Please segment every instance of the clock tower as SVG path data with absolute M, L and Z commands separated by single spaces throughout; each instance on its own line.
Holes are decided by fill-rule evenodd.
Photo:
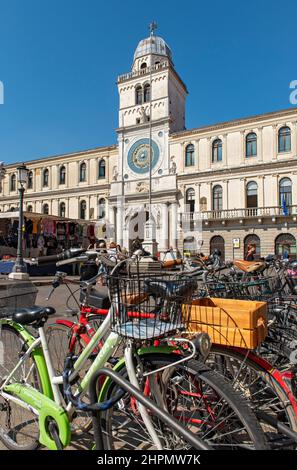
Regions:
M 119 151 L 117 165 L 113 167 L 113 181 L 111 185 L 111 197 L 125 196 L 125 215 L 121 223 L 118 223 L 117 240 L 119 241 L 127 216 L 127 204 L 139 193 L 139 199 L 144 201 L 144 207 L 151 209 L 152 205 L 157 203 L 157 192 L 162 188 L 168 192 L 168 185 L 176 187 L 176 175 L 173 174 L 169 151 L 169 133 L 185 130 L 185 102 L 187 90 L 185 85 L 175 70 L 171 50 L 163 39 L 155 34 L 156 26 L 153 22 L 150 26 L 150 36 L 140 41 L 135 51 L 131 71 L 118 77 L 117 83 L 119 96 L 119 110 L 118 145 Z M 173 176 L 175 181 L 169 183 Z

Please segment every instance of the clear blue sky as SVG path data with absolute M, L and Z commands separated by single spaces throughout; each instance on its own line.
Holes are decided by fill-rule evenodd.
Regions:
M 0 78 L 5 88 L 5 104 L 0 106 L 0 160 L 7 162 L 21 161 L 116 143 L 118 95 L 115 83 L 117 75 L 130 71 L 133 54 L 139 40 L 148 35 L 148 23 L 155 19 L 159 26 L 157 34 L 163 37 L 172 49 L 175 66 L 188 88 L 186 122 L 187 128 L 289 107 L 289 82 L 297 80 L 296 39 L 297 0 L 288 0 L 284 3 L 274 0 L 218 1 L 185 0 L 180 2 L 153 0 L 142 2 L 131 0 L 120 1 L 76 0 L 0 0 Z

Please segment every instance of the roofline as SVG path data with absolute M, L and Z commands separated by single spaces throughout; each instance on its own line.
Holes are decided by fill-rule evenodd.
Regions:
M 238 125 L 260 121 L 267 118 L 290 116 L 292 114 L 297 113 L 297 107 L 291 107 L 276 111 L 240 118 L 199 127 L 177 132 L 170 134 L 170 137 L 176 138 L 195 134 L 200 132 L 216 130 L 234 125 Z M 23 160 L 5 165 L 6 168 L 12 168 L 22 163 L 32 164 L 41 162 L 58 160 L 62 158 L 93 154 L 98 152 L 111 151 L 118 149 L 117 143 L 109 146 L 97 147 L 90 149 L 68 153 L 46 157 L 47 156 L 31 160 Z
M 98 151 L 102 152 L 106 151 L 110 151 L 114 150 L 118 148 L 118 144 L 112 144 L 114 145 L 99 147 L 95 147 L 95 148 L 78 151 L 62 154 L 51 156 L 46 156 L 31 160 L 21 160 L 13 163 L 5 164 L 5 167 L 8 168 L 14 167 L 22 163 L 31 164 L 37 163 L 39 162 L 59 160 L 59 159 L 68 157 L 72 157 L 97 153 Z
M 209 131 L 229 127 L 234 125 L 238 125 L 260 121 L 266 118 L 280 117 L 287 116 L 293 114 L 297 112 L 297 107 L 290 107 L 292 108 L 287 108 L 276 111 L 249 116 L 226 121 L 219 122 L 215 124 L 211 124 L 206 126 L 197 127 L 197 128 L 188 129 L 170 134 L 170 137 L 178 137 L 183 136 L 192 135 L 198 132 Z

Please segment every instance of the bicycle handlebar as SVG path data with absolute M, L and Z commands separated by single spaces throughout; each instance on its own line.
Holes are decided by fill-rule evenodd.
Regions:
M 55 263 L 61 260 L 64 260 L 76 257 L 84 253 L 87 250 L 80 248 L 71 248 L 67 250 L 66 250 L 61 253 L 60 253 L 53 255 L 45 256 L 36 258 L 35 260 L 38 265 L 51 263 Z

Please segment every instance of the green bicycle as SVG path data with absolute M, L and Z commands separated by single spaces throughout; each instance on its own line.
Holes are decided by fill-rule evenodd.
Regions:
M 77 358 L 73 359 L 73 368 L 68 381 L 75 389 L 74 396 L 81 399 L 87 396 L 89 384 L 94 373 L 102 368 L 114 356 L 120 345 L 124 342 L 124 357 L 117 360 L 114 370 L 119 373 L 172 416 L 183 426 L 191 429 L 200 441 L 204 441 L 212 447 L 233 449 L 242 448 L 267 448 L 266 439 L 255 417 L 243 399 L 221 378 L 193 358 L 197 355 L 194 343 L 188 341 L 189 355 L 176 353 L 177 345 L 186 339 L 173 336 L 175 332 L 182 328 L 179 303 L 192 294 L 193 284 L 183 281 L 163 279 L 160 292 L 160 277 L 140 280 L 140 277 L 124 278 L 116 275 L 119 265 L 113 271 L 116 281 L 115 286 L 126 297 L 147 290 L 147 301 L 141 303 L 141 310 L 146 316 L 142 319 L 138 306 L 124 301 L 122 296 L 113 295 L 110 312 L 89 343 Z M 35 449 L 40 443 L 51 450 L 62 449 L 68 446 L 71 440 L 71 422 L 78 412 L 63 392 L 63 376 L 55 376 L 44 327 L 48 317 L 55 312 L 51 308 L 33 307 L 15 312 L 1 313 L 0 334 L 2 354 L 0 365 L 0 438 L 7 448 L 15 450 Z M 176 449 L 176 432 L 165 427 L 142 406 L 133 399 L 124 396 L 115 408 L 107 410 L 102 421 L 105 449 L 144 449 Z M 116 387 L 108 378 L 101 387 L 99 400 L 103 402 L 118 392 Z M 168 337 L 174 341 L 174 346 L 169 346 L 165 343 L 154 346 L 155 339 Z M 92 360 L 91 366 L 81 380 L 79 374 L 91 356 Z M 92 359 L 102 337 L 106 338 L 102 347 Z M 179 448 L 188 448 L 188 443 L 179 439 Z M 162 321 L 156 312 L 170 315 Z M 39 334 L 33 335 L 28 331 L 28 324 Z M 125 308 L 128 318 L 120 317 Z M 133 309 L 135 314 L 132 321 L 129 315 Z M 156 318 L 151 317 L 153 310 Z

